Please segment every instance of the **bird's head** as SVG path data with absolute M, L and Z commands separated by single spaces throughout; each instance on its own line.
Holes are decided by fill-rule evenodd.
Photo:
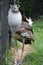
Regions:
M 19 10 L 19 8 L 15 3 L 12 7 L 12 11 L 14 12 L 18 12 Z

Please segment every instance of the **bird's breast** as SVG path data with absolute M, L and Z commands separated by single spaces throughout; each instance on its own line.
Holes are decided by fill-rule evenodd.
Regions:
M 20 12 L 16 13 L 10 12 L 8 14 L 8 23 L 9 25 L 13 25 L 18 26 L 16 25 L 21 25 L 22 21 L 22 16 Z

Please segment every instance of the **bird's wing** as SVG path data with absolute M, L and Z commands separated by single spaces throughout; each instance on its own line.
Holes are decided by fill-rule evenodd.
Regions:
M 28 30 L 31 30 L 33 28 L 26 22 L 22 22 L 21 27 L 22 28 L 24 28 Z

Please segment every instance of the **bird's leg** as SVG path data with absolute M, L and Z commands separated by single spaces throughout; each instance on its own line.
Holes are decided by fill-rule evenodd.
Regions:
M 15 51 L 16 54 L 15 59 L 15 64 L 17 64 L 17 60 L 18 54 L 18 44 L 16 38 L 15 40 L 15 48 L 16 46 Z
M 23 55 L 24 49 L 25 39 L 24 38 L 22 39 L 23 43 L 22 49 L 21 58 L 21 64 L 23 59 Z

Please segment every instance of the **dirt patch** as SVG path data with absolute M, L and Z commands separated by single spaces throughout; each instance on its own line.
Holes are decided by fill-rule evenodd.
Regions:
M 18 49 L 18 56 L 16 58 L 15 48 L 11 48 L 12 54 L 12 58 L 14 62 L 15 58 L 17 59 L 15 60 L 20 60 L 21 58 L 22 49 Z M 32 52 L 33 50 L 33 49 L 32 45 L 28 44 L 26 45 L 25 43 L 24 48 L 24 50 L 22 58 L 24 58 L 24 56 L 28 53 Z M 21 45 L 22 47 L 22 44 Z

